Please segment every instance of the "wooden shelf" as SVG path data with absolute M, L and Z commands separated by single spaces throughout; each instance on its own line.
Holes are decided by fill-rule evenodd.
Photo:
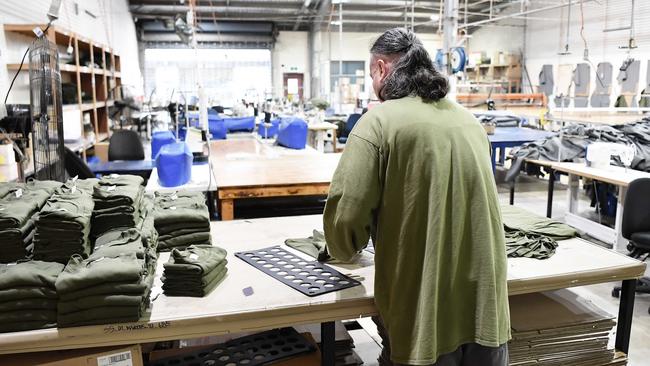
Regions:
M 68 104 L 62 107 L 66 110 L 79 110 L 82 114 L 90 115 L 91 124 L 98 141 L 106 140 L 110 136 L 109 117 L 107 107 L 114 105 L 113 97 L 120 98 L 119 93 L 108 95 L 108 86 L 113 84 L 117 86 L 121 85 L 120 56 L 114 53 L 113 49 L 83 36 L 56 26 L 51 26 L 45 34 L 52 44 L 59 47 L 64 47 L 70 44 L 73 48 L 73 58 L 74 64 L 60 63 L 59 67 L 60 73 L 66 73 L 67 78 L 78 85 L 77 92 L 77 103 Z M 42 24 L 5 24 L 3 28 L 5 32 L 11 32 L 23 35 L 31 39 L 36 37 L 32 30 L 39 26 L 43 31 L 46 26 Z M 81 66 L 79 58 L 83 55 L 89 55 L 93 65 L 88 66 Z M 18 70 L 21 65 L 15 63 L 6 65 L 8 70 Z M 23 65 L 21 70 L 29 71 L 29 63 Z M 83 93 L 93 99 L 81 99 Z M 81 148 L 83 152 L 85 159 L 85 148 Z M 83 116 L 79 123 L 84 123 Z M 107 102 L 106 97 L 112 97 Z M 96 68 L 94 64 L 102 66 Z

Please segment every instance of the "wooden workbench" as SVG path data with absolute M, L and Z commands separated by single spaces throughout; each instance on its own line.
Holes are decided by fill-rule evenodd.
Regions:
M 299 196 L 314 195 L 326 195 L 334 172 L 337 166 L 341 154 L 324 154 L 315 152 L 311 150 L 293 150 L 284 148 L 270 147 L 255 139 L 213 141 L 211 147 L 211 158 L 218 191 L 219 210 L 222 220 L 232 220 L 234 216 L 234 200 L 267 197 Z
M 355 276 L 363 282 L 360 286 L 311 298 L 300 293 L 266 275 L 234 256 L 235 252 L 282 244 L 286 238 L 308 236 L 313 228 L 322 228 L 322 217 L 316 215 L 219 222 L 212 222 L 213 244 L 228 249 L 228 275 L 220 285 L 205 298 L 167 297 L 161 293 L 160 277 L 169 253 L 160 254 L 152 297 L 154 300 L 149 318 L 138 323 L 116 324 L 57 329 L 38 330 L 0 334 L 0 354 L 29 352 L 128 344 L 197 337 L 246 331 L 257 331 L 299 324 L 322 323 L 328 326 L 335 320 L 350 319 L 377 314 L 374 302 L 374 267 L 372 255 L 364 251 L 358 261 L 351 264 L 333 265 L 338 271 Z M 530 293 L 591 284 L 625 280 L 622 294 L 616 345 L 619 350 L 627 352 L 634 300 L 634 279 L 643 275 L 646 264 L 579 239 L 560 241 L 556 254 L 548 260 L 521 258 L 508 260 L 508 287 L 510 295 Z M 324 352 L 333 352 L 333 332 L 330 340 L 325 340 Z M 241 289 L 251 286 L 254 293 L 250 296 L 245 296 Z M 286 249 L 306 258 L 304 254 Z

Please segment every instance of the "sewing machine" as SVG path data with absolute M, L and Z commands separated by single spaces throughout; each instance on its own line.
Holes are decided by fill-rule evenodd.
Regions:
M 606 168 L 610 165 L 612 157 L 618 156 L 620 160 L 626 168 L 630 166 L 635 154 L 636 150 L 634 145 L 629 145 L 605 142 L 596 142 L 587 146 L 586 160 L 589 166 L 596 168 Z

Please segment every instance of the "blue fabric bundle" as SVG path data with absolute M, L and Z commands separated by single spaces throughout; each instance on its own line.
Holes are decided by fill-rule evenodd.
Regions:
M 154 131 L 152 137 L 152 141 L 151 145 L 152 149 L 152 153 L 151 155 L 152 159 L 155 159 L 162 146 L 172 143 L 176 142 L 174 135 L 171 131 Z
M 228 132 L 243 131 L 253 131 L 255 127 L 255 119 L 254 115 L 249 117 L 228 117 L 224 118 Z
M 226 139 L 227 135 L 227 130 L 225 120 L 218 117 L 218 115 L 209 115 L 208 118 L 209 131 L 212 136 L 210 140 L 222 139 Z
M 162 146 L 156 158 L 156 165 L 158 173 L 159 184 L 164 187 L 174 187 L 182 185 L 188 182 L 191 178 L 191 172 L 193 156 L 189 147 L 184 141 L 179 143 L 173 143 Z
M 280 121 L 279 117 L 270 121 L 271 125 L 267 128 L 262 122 L 258 127 L 258 134 L 263 138 L 271 138 L 275 137 L 278 133 L 279 129 Z
M 283 146 L 294 149 L 304 149 L 307 141 L 308 127 L 305 121 L 296 117 L 289 117 L 287 118 L 283 118 L 281 122 L 280 121 L 278 136 L 276 141 Z

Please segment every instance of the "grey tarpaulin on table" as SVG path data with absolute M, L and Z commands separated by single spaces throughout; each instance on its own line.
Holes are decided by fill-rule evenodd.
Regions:
M 626 144 L 634 144 L 636 148 L 636 154 L 631 164 L 631 168 L 642 171 L 650 172 L 650 116 L 634 123 L 612 126 L 598 126 L 592 127 L 580 124 L 573 124 L 562 128 L 562 133 L 555 136 L 525 144 L 512 150 L 513 162 L 506 176 L 506 182 L 513 182 L 519 173 L 525 159 L 570 162 L 580 158 L 584 158 L 586 153 L 586 147 L 591 143 L 599 141 Z M 615 158 L 616 165 L 622 166 L 619 160 Z M 558 154 L 561 155 L 558 160 Z

